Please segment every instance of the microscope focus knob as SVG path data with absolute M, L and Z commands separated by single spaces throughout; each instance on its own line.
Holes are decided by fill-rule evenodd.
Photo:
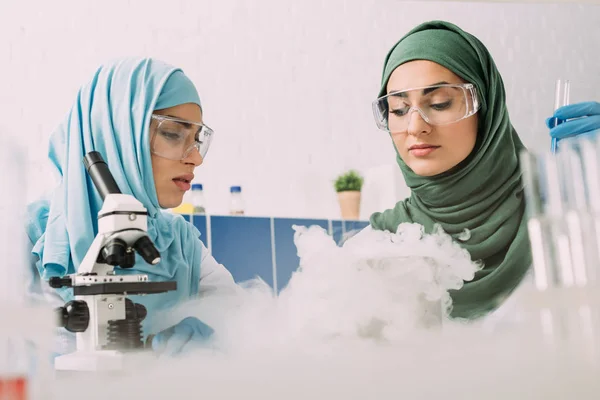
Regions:
M 70 277 L 51 277 L 49 280 L 49 284 L 51 287 L 56 289 L 64 287 L 71 287 L 72 285 L 72 281 Z
M 84 301 L 74 300 L 67 303 L 64 307 L 60 307 L 55 310 L 59 326 L 64 328 L 70 332 L 76 333 L 79 332 L 84 332 L 89 326 L 90 317 L 88 305 Z

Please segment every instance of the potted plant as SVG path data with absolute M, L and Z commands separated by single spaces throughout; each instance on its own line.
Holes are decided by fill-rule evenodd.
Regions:
M 361 191 L 364 179 L 356 170 L 351 170 L 339 176 L 335 181 L 334 187 L 337 193 L 343 219 L 352 219 L 356 220 L 359 219 Z

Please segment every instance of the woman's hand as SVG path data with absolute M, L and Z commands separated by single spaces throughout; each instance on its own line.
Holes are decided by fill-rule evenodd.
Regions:
M 187 317 L 176 325 L 160 332 L 153 337 L 151 343 L 153 351 L 160 355 L 175 356 L 191 350 L 195 347 L 200 347 L 208 341 L 214 333 L 213 329 L 195 317 Z
M 594 136 L 600 132 L 600 102 L 588 101 L 564 106 L 556 110 L 552 116 L 546 120 L 546 124 L 550 130 L 550 136 L 554 139 L 560 140 L 583 135 L 588 136 Z

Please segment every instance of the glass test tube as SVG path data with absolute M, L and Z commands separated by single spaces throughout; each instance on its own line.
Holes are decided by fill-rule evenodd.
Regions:
M 570 98 L 570 80 L 565 80 L 560 79 L 556 81 L 555 90 L 555 97 L 554 112 L 561 107 L 569 104 Z M 551 152 L 555 153 L 557 149 L 557 139 L 553 138 L 551 144 Z M 554 120 L 554 126 L 556 126 L 563 122 L 556 117 Z

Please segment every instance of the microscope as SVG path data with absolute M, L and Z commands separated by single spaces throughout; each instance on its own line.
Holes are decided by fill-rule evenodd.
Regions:
M 113 267 L 118 266 L 123 270 L 135 266 L 136 251 L 148 264 L 155 265 L 160 262 L 160 254 L 147 234 L 147 211 L 141 203 L 131 195 L 122 194 L 100 153 L 93 151 L 84 156 L 83 164 L 104 201 L 98 215 L 98 232 L 76 273 L 62 277 L 53 277 L 48 281 L 52 288 L 71 287 L 75 299 L 56 309 L 57 325 L 76 335 L 76 352 L 56 357 L 54 366 L 58 370 L 81 371 L 101 371 L 120 370 L 124 368 L 124 357 L 130 353 L 137 353 L 144 350 L 142 323 L 147 313 L 145 307 L 128 299 L 127 295 L 153 294 L 176 290 L 176 282 L 149 282 L 147 275 L 116 274 Z

